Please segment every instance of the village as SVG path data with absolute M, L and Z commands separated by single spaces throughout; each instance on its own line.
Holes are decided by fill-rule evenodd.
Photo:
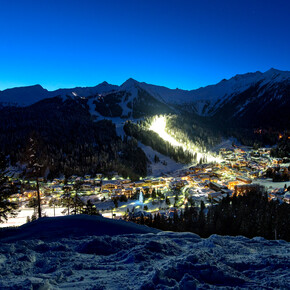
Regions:
M 264 185 L 268 193 L 268 198 L 284 202 L 290 203 L 290 181 L 276 183 L 265 177 L 267 169 L 279 167 L 283 175 L 290 178 L 289 163 L 285 163 L 286 160 L 270 157 L 270 148 L 257 149 L 236 147 L 231 149 L 221 148 L 218 155 L 224 160 L 220 163 L 198 164 L 158 177 L 148 177 L 135 181 L 122 178 L 116 173 L 109 179 L 100 173 L 93 176 L 87 175 L 83 177 L 75 176 L 68 178 L 57 178 L 51 181 L 46 181 L 42 178 L 39 179 L 41 202 L 44 214 L 48 216 L 65 215 L 70 214 L 69 210 L 62 201 L 69 195 L 72 197 L 76 196 L 85 206 L 89 202 L 94 205 L 99 214 L 109 218 L 125 218 L 129 215 L 139 216 L 159 213 L 168 217 L 181 210 L 187 205 L 200 207 L 202 201 L 205 207 L 219 203 L 225 196 L 240 195 Z M 13 182 L 18 186 L 18 193 L 13 196 L 13 200 L 19 202 L 19 218 L 22 224 L 31 217 L 36 209 L 35 201 L 36 197 L 36 181 L 31 181 L 14 178 Z

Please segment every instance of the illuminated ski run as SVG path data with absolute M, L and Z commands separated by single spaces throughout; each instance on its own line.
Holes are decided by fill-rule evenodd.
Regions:
M 222 159 L 208 152 L 201 152 L 200 148 L 191 142 L 190 141 L 186 142 L 188 143 L 180 142 L 166 132 L 166 116 L 156 116 L 153 121 L 149 129 L 155 132 L 164 140 L 170 143 L 172 146 L 177 147 L 182 147 L 184 150 L 189 152 L 193 154 L 197 153 L 197 162 L 205 157 L 206 157 L 208 163 L 209 162 L 218 162 L 218 163 L 222 161 Z

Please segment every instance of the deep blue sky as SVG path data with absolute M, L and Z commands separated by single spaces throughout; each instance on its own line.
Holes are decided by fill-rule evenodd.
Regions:
M 48 89 L 55 89 L 60 87 L 93 86 L 105 80 L 114 84 L 120 84 L 130 77 L 142 81 L 174 88 L 192 89 L 217 82 L 224 78 L 229 78 L 236 74 L 259 70 L 265 71 L 272 67 L 283 70 L 290 70 L 290 0 L 195 0 L 182 1 L 134 0 L 78 0 L 0 0 L 0 90 L 10 87 L 26 85 L 39 84 Z

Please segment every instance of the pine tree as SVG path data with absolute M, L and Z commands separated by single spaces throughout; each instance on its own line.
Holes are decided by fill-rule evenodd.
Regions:
M 4 222 L 4 220 L 7 220 L 9 214 L 13 216 L 17 215 L 16 214 L 15 211 L 18 207 L 16 203 L 9 200 L 12 195 L 16 193 L 16 189 L 11 182 L 9 182 L 6 157 L 1 153 L 0 154 L 0 222 Z
M 88 200 L 85 208 L 82 213 L 84 214 L 91 215 L 99 215 L 99 213 L 97 209 L 93 203 L 89 200 Z
M 165 201 L 168 206 L 170 206 L 170 204 L 171 204 L 169 199 L 166 195 L 166 197 Z
M 64 189 L 64 194 L 63 194 L 61 199 L 62 203 L 63 206 L 67 207 L 67 212 L 69 216 L 70 214 L 70 209 L 73 207 L 74 203 L 73 196 L 72 198 L 71 192 L 71 188 L 67 186 L 64 186 L 63 191 Z
M 74 187 L 73 185 L 75 191 L 74 202 L 74 214 L 76 214 L 81 211 L 81 209 L 84 205 L 80 198 L 79 199 L 78 193 L 81 187 L 82 183 L 83 182 L 78 181 L 76 183 L 75 181 Z
M 36 180 L 37 201 L 38 205 L 38 218 L 41 218 L 42 214 L 41 209 L 41 202 L 39 184 L 39 178 L 42 174 L 43 166 L 40 161 L 40 144 L 39 139 L 40 139 L 37 133 L 33 132 L 30 137 L 29 139 L 26 157 L 28 163 L 26 171 L 26 176 L 28 177 Z
M 154 159 L 155 164 L 156 163 L 160 162 L 160 161 L 159 157 L 155 154 Z
M 203 201 L 201 201 L 200 209 L 198 217 L 198 222 L 199 234 L 202 235 L 203 235 L 206 222 L 204 210 L 205 209 L 205 205 Z

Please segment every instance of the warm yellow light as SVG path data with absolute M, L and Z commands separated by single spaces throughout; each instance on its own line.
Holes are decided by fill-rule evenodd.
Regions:
M 167 133 L 165 129 L 166 129 L 166 120 L 165 116 L 161 116 L 159 117 L 155 117 L 149 129 L 157 133 L 160 137 L 166 141 L 168 141 L 171 145 L 176 146 L 182 146 L 182 144 L 180 143 Z
M 211 154 L 207 152 L 208 153 L 201 152 L 200 148 L 199 148 L 194 144 L 188 140 L 185 144 L 181 141 L 182 140 L 178 141 L 173 137 L 166 132 L 166 116 L 157 116 L 155 117 L 154 117 L 153 121 L 149 129 L 155 132 L 164 140 L 168 142 L 173 146 L 177 147 L 181 147 L 185 150 L 193 154 L 195 154 L 196 152 L 197 157 L 197 161 L 198 161 L 204 157 L 206 157 L 208 162 L 221 162 L 222 160 L 221 158 L 214 156 Z

